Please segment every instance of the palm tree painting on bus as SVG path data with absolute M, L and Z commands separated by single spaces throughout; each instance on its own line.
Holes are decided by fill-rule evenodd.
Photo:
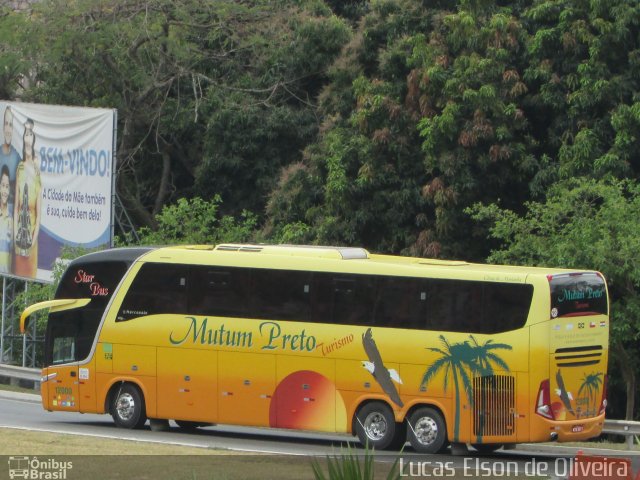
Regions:
M 439 338 L 443 346 L 442 348 L 432 347 L 427 347 L 427 349 L 437 353 L 441 356 L 433 362 L 424 373 L 421 384 L 421 388 L 426 389 L 427 385 L 440 371 L 444 371 L 444 379 L 443 388 L 446 393 L 451 379 L 454 385 L 455 405 L 454 430 L 453 441 L 458 441 L 460 428 L 460 415 L 461 391 L 464 391 L 469 402 L 473 405 L 473 387 L 471 379 L 474 376 L 486 376 L 493 375 L 493 365 L 508 371 L 508 364 L 493 351 L 497 349 L 512 350 L 511 346 L 506 344 L 494 343 L 491 339 L 481 345 L 477 341 L 473 335 L 469 336 L 472 343 L 468 340 L 452 344 L 441 334 Z M 482 438 L 482 425 L 478 434 L 478 443 Z
M 441 356 L 428 367 L 423 376 L 421 384 L 421 388 L 426 388 L 427 385 L 437 373 L 444 369 L 444 379 L 443 388 L 445 393 L 447 391 L 450 379 L 453 378 L 455 401 L 455 413 L 453 442 L 458 441 L 459 437 L 460 423 L 460 389 L 464 390 L 468 398 L 472 400 L 472 386 L 469 369 L 475 369 L 474 354 L 472 349 L 468 341 L 452 344 L 441 334 L 439 338 L 444 348 L 431 347 L 427 347 L 427 349 L 437 353 Z
M 584 397 L 587 404 L 587 415 L 594 415 L 598 405 L 597 402 L 597 396 L 603 383 L 603 372 L 593 372 L 585 375 L 582 380 L 582 383 L 578 391 L 578 397 L 581 398 L 582 393 L 585 393 Z
M 469 335 L 473 343 L 472 348 L 474 352 L 480 377 L 492 377 L 490 381 L 495 382 L 493 365 L 504 371 L 510 371 L 509 367 L 505 361 L 493 351 L 501 349 L 504 350 L 512 350 L 512 346 L 504 343 L 494 343 L 492 339 L 487 341 L 482 345 L 479 344 L 473 335 Z M 481 412 L 479 418 L 479 424 L 476 442 L 480 443 L 484 432 L 485 420 L 485 413 Z M 484 406 L 480 407 L 484 410 Z

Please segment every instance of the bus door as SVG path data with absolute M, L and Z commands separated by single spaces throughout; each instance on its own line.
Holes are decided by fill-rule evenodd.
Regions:
M 95 381 L 94 369 L 88 365 L 66 364 L 43 369 L 43 379 L 46 379 L 41 388 L 41 393 L 43 397 L 43 404 L 47 409 L 54 410 L 96 412 Z
M 60 410 L 79 411 L 79 394 L 78 365 L 71 365 L 69 366 L 63 366 L 55 368 L 55 372 L 49 377 L 48 398 L 48 404 L 51 409 Z

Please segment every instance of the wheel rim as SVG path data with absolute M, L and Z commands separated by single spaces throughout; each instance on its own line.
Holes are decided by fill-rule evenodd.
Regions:
M 122 393 L 118 398 L 116 406 L 116 410 L 118 415 L 122 420 L 127 421 L 133 417 L 136 408 L 135 401 L 131 394 L 127 393 Z
M 387 434 L 387 430 L 388 426 L 385 417 L 381 413 L 377 412 L 372 412 L 365 418 L 364 425 L 364 430 L 366 435 L 370 440 L 377 441 L 381 440 Z
M 421 417 L 415 424 L 413 429 L 415 437 L 421 445 L 429 445 L 435 442 L 438 437 L 438 426 L 436 422 L 433 418 L 429 417 Z

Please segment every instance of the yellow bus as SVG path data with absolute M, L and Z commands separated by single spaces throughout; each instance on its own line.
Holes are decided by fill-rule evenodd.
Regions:
M 606 281 L 599 272 L 489 265 L 372 254 L 361 248 L 222 244 L 217 246 L 114 249 L 82 256 L 69 264 L 53 300 L 28 307 L 21 316 L 21 328 L 32 311 L 49 307 L 41 390 L 45 410 L 111 414 L 118 427 L 141 428 L 147 419 L 172 420 L 186 429 L 215 423 L 355 434 L 375 449 L 396 448 L 408 440 L 417 452 L 441 452 L 449 443 L 470 444 L 482 452 L 521 442 L 576 441 L 599 435 L 605 418 L 609 317 Z

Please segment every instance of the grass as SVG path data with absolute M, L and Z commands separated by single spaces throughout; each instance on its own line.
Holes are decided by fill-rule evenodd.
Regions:
M 39 395 L 40 393 L 39 391 L 32 389 L 13 385 L 5 384 L 0 384 L 0 390 L 2 390 L 22 393 L 26 393 Z
M 57 462 L 70 461 L 74 464 L 66 478 L 86 478 L 115 479 L 131 478 L 142 479 L 185 478 L 192 479 L 263 479 L 276 478 L 286 480 L 291 479 L 312 478 L 311 459 L 304 457 L 260 455 L 224 450 L 181 446 L 144 442 L 12 429 L 0 427 L 0 456 L 36 456 L 41 462 L 53 457 Z
M 2 456 L 10 457 L 25 456 L 43 461 L 54 459 L 58 462 L 72 462 L 73 466 L 66 478 L 137 479 L 234 479 L 265 479 L 294 480 L 314 478 L 314 468 L 324 468 L 330 465 L 330 459 L 299 456 L 257 454 L 217 449 L 190 447 L 156 443 L 52 433 L 6 428 L 0 428 L 0 473 L 4 467 Z M 386 479 L 394 465 L 380 462 L 371 463 L 372 479 Z
M 297 456 L 249 454 L 226 450 L 170 445 L 157 443 L 32 431 L 6 428 L 0 428 L 0 458 L 0 472 L 4 471 L 8 456 L 37 456 L 41 461 L 49 458 L 73 462 L 73 468 L 66 477 L 70 479 L 79 478 L 124 479 L 128 478 L 153 479 L 216 479 L 220 480 L 241 478 L 252 479 L 311 479 L 323 471 L 327 472 L 332 480 L 331 470 L 343 467 L 340 456 L 315 458 Z M 605 442 L 575 442 L 560 445 L 588 448 L 606 448 L 627 451 L 625 444 Z M 372 476 L 364 478 L 384 479 L 397 476 L 391 463 L 375 462 Z M 34 390 L 0 384 L 0 390 L 38 394 Z M 460 471 L 450 478 L 466 478 Z M 637 452 L 640 448 L 635 446 Z

